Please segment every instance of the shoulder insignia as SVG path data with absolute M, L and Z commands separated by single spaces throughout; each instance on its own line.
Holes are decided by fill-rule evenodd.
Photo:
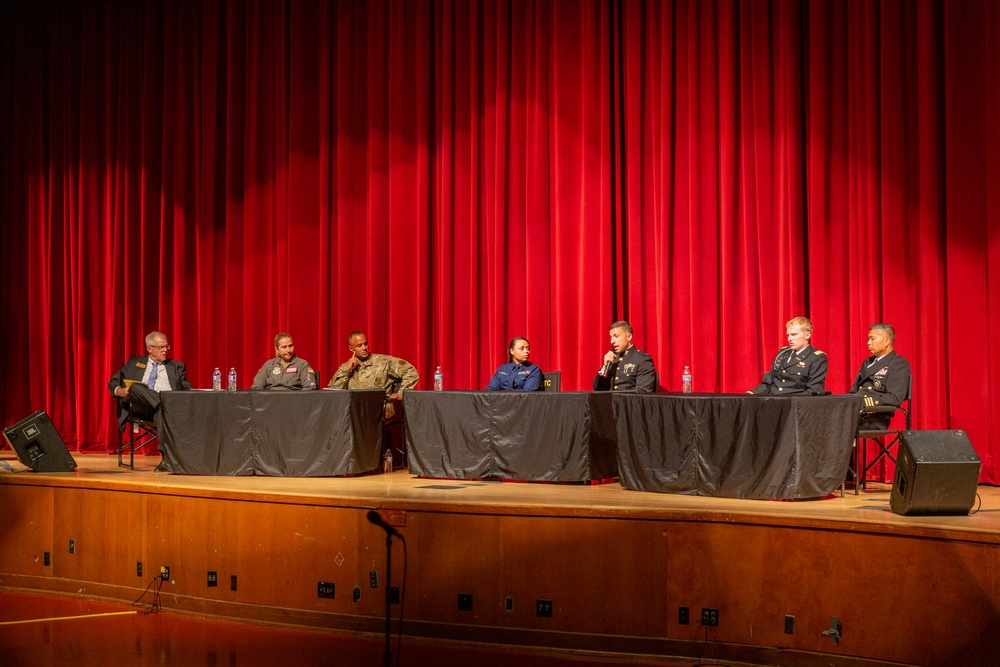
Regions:
M 814 353 L 816 355 L 821 355 L 825 356 L 825 352 L 824 352 L 820 350 L 815 350 Z
M 307 369 L 307 373 L 314 374 L 315 371 L 310 367 L 308 368 Z

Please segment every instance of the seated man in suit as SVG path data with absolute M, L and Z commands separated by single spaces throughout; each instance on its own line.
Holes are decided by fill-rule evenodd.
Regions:
M 898 407 L 905 398 L 911 375 L 910 365 L 906 359 L 894 353 L 894 328 L 884 322 L 871 325 L 868 335 L 868 348 L 872 355 L 863 361 L 849 393 L 856 393 L 863 396 L 866 406 L 885 406 Z M 863 415 L 859 430 L 885 430 L 889 425 L 893 414 L 887 413 Z
M 657 391 L 655 366 L 651 356 L 635 347 L 633 343 L 633 328 L 627 321 L 616 321 L 609 328 L 611 350 L 606 353 L 603 360 L 603 366 L 593 380 L 592 386 L 595 391 L 630 391 L 638 393 L 651 393 Z
M 812 324 L 810 320 L 804 317 L 796 317 L 786 322 L 786 335 L 788 346 L 781 348 L 777 354 L 769 371 L 765 373 L 762 382 L 747 393 L 756 394 L 785 396 L 798 394 L 821 395 L 825 393 L 825 378 L 828 368 L 826 353 L 811 347 Z
M 123 430 L 129 418 L 129 410 L 137 418 L 146 421 L 158 421 L 160 401 L 158 392 L 174 390 L 191 390 L 191 385 L 187 379 L 185 364 L 167 357 L 170 347 L 165 334 L 155 330 L 145 337 L 147 355 L 131 357 L 122 369 L 112 376 L 108 384 L 109 390 L 118 398 L 117 411 L 119 430 Z M 169 472 L 167 465 L 162 461 L 155 469 L 159 472 Z

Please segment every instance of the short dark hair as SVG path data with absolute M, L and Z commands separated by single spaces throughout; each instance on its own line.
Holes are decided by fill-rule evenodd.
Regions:
M 869 328 L 871 330 L 877 330 L 884 331 L 888 337 L 891 343 L 894 343 L 895 334 L 894 329 L 890 324 L 882 322 L 872 324 Z
M 293 340 L 291 335 L 287 333 L 282 332 L 277 334 L 276 333 L 274 340 L 274 344 L 275 348 L 277 348 L 281 339 L 286 338 Z
M 512 356 L 511 351 L 517 341 L 523 340 L 530 345 L 530 342 L 525 337 L 521 336 L 516 336 L 512 338 L 508 344 L 508 363 L 512 363 Z
M 614 329 L 619 328 L 623 329 L 627 334 L 632 334 L 633 332 L 632 326 L 626 321 L 621 320 L 613 323 L 609 326 L 609 331 Z
M 361 335 L 365 335 L 363 331 L 360 330 L 356 330 L 349 333 L 348 337 L 348 341 L 350 344 L 351 339 L 355 336 Z

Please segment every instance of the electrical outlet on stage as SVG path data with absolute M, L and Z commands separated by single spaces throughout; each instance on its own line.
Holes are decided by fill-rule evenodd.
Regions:
M 701 625 L 709 627 L 717 627 L 719 624 L 719 610 L 715 608 L 702 608 L 702 618 Z
M 217 571 L 207 571 L 207 587 L 217 587 L 218 583 Z
M 370 587 L 374 589 L 374 588 L 378 588 L 378 575 L 376 571 L 371 571 L 369 575 Z
M 166 581 L 170 580 L 170 570 L 169 566 L 161 566 L 160 571 L 160 575 L 162 580 Z
M 136 576 L 138 577 L 142 577 L 143 573 L 142 561 L 137 561 L 136 564 Z
M 680 606 L 678 613 L 678 625 L 688 625 L 690 621 L 689 607 L 685 606 Z
M 536 617 L 552 617 L 553 613 L 553 605 L 552 600 L 544 599 L 536 599 Z
M 320 598 L 335 599 L 335 584 L 333 583 L 320 581 L 318 584 L 318 597 Z

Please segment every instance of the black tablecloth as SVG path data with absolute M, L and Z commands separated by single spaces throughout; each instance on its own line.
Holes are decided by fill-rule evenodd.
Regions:
M 613 400 L 619 447 L 619 481 L 626 489 L 756 499 L 789 499 L 822 497 L 839 488 L 847 472 L 863 399 L 853 395 L 814 397 L 767 397 L 743 395 L 649 395 L 617 393 Z
M 411 391 L 404 392 L 404 410 L 408 455 L 409 471 L 416 475 L 439 478 L 465 479 L 491 477 L 533 481 L 580 482 L 617 476 L 617 455 L 610 393 Z
M 218 475 L 326 476 L 362 473 L 378 468 L 381 443 L 383 402 L 386 394 L 382 390 L 318 391 L 162 392 L 159 433 L 164 459 L 175 473 Z

